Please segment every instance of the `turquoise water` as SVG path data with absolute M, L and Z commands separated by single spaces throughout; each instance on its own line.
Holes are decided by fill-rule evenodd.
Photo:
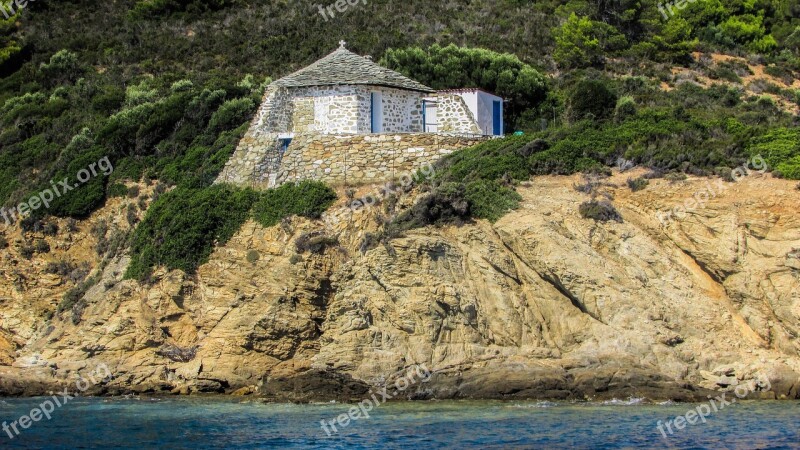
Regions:
M 265 404 L 250 400 L 213 398 L 112 399 L 78 398 L 52 412 L 50 420 L 40 419 L 13 439 L 0 430 L 0 448 L 370 448 L 724 448 L 800 448 L 800 402 L 745 402 L 733 404 L 709 416 L 706 424 L 689 425 L 665 439 L 656 427 L 656 422 L 670 420 L 700 404 L 645 404 L 635 401 L 587 403 L 440 401 L 383 404 L 368 412 L 371 417 L 354 420 L 328 437 L 320 425 L 320 420 L 331 420 L 348 411 L 352 404 Z M 0 420 L 11 422 L 30 412 L 44 398 L 0 400 Z

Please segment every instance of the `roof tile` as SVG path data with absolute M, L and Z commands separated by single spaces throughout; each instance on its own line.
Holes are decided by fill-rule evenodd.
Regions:
M 299 87 L 345 85 L 376 85 L 423 92 L 435 92 L 434 90 L 397 72 L 383 67 L 366 58 L 351 52 L 342 46 L 338 49 L 325 57 L 306 67 L 274 82 L 276 86 L 291 87 Z

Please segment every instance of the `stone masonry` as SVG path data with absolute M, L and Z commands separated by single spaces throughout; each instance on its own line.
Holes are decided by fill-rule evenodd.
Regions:
M 296 138 L 285 153 L 276 180 L 277 184 L 308 179 L 323 180 L 332 184 L 349 183 L 355 184 L 376 182 L 393 179 L 415 171 L 459 149 L 474 145 L 486 140 L 484 136 L 465 136 L 429 133 L 410 133 L 406 134 L 345 135 L 304 136 Z

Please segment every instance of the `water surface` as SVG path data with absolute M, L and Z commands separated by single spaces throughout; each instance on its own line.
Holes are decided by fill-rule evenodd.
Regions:
M 743 402 L 734 404 L 709 416 L 706 424 L 689 425 L 665 439 L 658 429 L 657 421 L 665 422 L 696 408 L 701 404 L 646 404 L 635 399 L 598 403 L 511 402 L 487 401 L 432 401 L 383 404 L 368 412 L 369 416 L 353 420 L 345 427 L 337 426 L 337 432 L 328 436 L 321 426 L 320 420 L 328 422 L 349 411 L 353 404 L 269 404 L 247 399 L 174 397 L 155 399 L 143 398 L 77 398 L 54 410 L 50 420 L 40 419 L 13 439 L 0 430 L 0 448 L 357 448 L 665 448 L 800 448 L 800 402 Z M 10 423 L 40 404 L 45 398 L 0 399 L 0 420 Z

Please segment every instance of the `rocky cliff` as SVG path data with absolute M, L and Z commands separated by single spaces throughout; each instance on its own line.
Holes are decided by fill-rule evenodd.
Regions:
M 708 389 L 728 390 L 761 376 L 769 378 L 771 388 L 750 394 L 760 398 L 800 398 L 800 194 L 794 183 L 756 174 L 730 184 L 700 177 L 678 182 L 654 179 L 646 189 L 633 193 L 625 184 L 628 172 L 605 180 L 605 188 L 624 221 L 601 223 L 581 218 L 577 207 L 589 197 L 573 189 L 578 177 L 540 177 L 519 187 L 523 206 L 494 224 L 480 221 L 465 226 L 417 229 L 363 253 L 358 249 L 366 233 L 379 228 L 382 206 L 352 212 L 340 203 L 318 222 L 297 218 L 268 229 L 250 221 L 193 276 L 159 269 L 148 284 L 121 279 L 128 260 L 124 250 L 110 251 L 130 227 L 122 213 L 134 199 L 114 199 L 89 219 L 73 225 L 61 220 L 55 236 L 9 227 L 1 228 L 8 242 L 0 263 L 0 391 L 8 395 L 37 394 L 70 381 L 104 363 L 115 378 L 91 387 L 91 393 L 155 392 L 160 393 L 226 392 L 292 400 L 358 399 L 409 367 L 423 363 L 433 376 L 403 391 L 403 398 L 600 398 L 637 396 L 684 399 L 705 398 Z M 706 202 L 665 221 L 662 214 L 710 186 L 714 189 Z M 310 231 L 334 237 L 308 250 L 295 242 Z M 39 240 L 47 241 L 51 250 L 25 259 L 20 248 Z M 65 303 L 62 297 L 88 275 L 96 283 L 87 283 Z M 67 263 L 63 272 L 48 263 Z M 401 200 L 401 206 L 411 203 L 413 194 Z

